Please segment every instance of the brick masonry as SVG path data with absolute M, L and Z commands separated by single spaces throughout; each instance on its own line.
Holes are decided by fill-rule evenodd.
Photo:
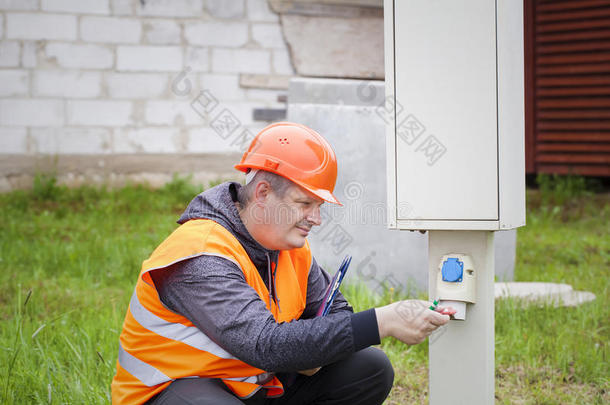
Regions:
M 286 88 L 269 88 L 268 83 L 285 83 L 294 71 L 282 34 L 279 17 L 269 7 L 266 0 L 145 0 L 0 0 L 0 160 L 56 158 L 61 160 L 80 155 L 93 156 L 164 154 L 171 158 L 172 154 L 240 154 L 240 133 L 254 133 L 268 123 L 253 121 L 253 108 L 282 108 L 277 96 L 287 94 Z M 0 165 L 0 190 L 15 186 L 3 169 L 11 165 Z M 260 79 L 243 88 L 243 75 L 254 75 Z

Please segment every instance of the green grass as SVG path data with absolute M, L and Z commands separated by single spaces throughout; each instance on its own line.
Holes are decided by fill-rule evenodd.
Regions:
M 0 194 L 0 399 L 0 403 L 108 403 L 110 382 L 115 370 L 118 336 L 129 298 L 142 261 L 176 226 L 175 221 L 191 197 L 202 189 L 179 177 L 160 190 L 131 186 L 115 190 L 86 187 L 70 189 L 55 185 L 53 176 L 39 176 L 33 190 Z M 561 202 L 554 198 L 553 184 L 541 192 L 528 191 L 528 226 L 518 230 L 516 280 L 564 282 L 597 295 L 595 302 L 576 308 L 525 308 L 512 301 L 498 301 L 496 312 L 497 403 L 608 403 L 610 387 L 608 381 L 609 302 L 610 234 L 610 195 L 581 192 L 578 185 L 561 192 Z M 387 338 L 381 345 L 391 358 L 396 370 L 396 382 L 388 403 L 420 403 L 426 401 L 427 344 L 409 347 Z M 351 285 L 344 292 L 356 309 L 364 309 L 400 298 L 388 292 L 382 297 L 371 296 L 363 287 Z

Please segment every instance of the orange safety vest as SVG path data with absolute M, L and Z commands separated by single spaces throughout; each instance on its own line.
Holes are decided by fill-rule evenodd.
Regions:
M 269 292 L 258 271 L 241 244 L 229 231 L 214 221 L 205 219 L 193 219 L 178 227 L 152 254 L 144 263 L 129 305 L 119 340 L 119 353 L 117 363 L 117 370 L 112 383 L 112 400 L 114 404 L 142 404 L 166 388 L 173 380 L 188 377 L 220 378 L 237 397 L 248 398 L 264 387 L 268 397 L 281 396 L 284 392 L 282 384 L 275 375 L 245 363 L 220 347 L 186 318 L 171 311 L 162 304 L 149 272 L 158 269 L 165 269 L 178 262 L 202 255 L 211 255 L 226 258 L 240 267 L 248 284 L 254 289 L 278 323 L 289 322 L 300 317 L 306 304 L 308 274 L 312 261 L 309 245 L 287 251 L 280 251 L 278 260 L 275 289 L 281 304 L 281 312 L 275 302 L 269 302 Z

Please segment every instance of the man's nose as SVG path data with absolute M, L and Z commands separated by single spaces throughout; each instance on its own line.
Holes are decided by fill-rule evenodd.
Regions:
M 313 210 L 309 212 L 308 217 L 307 215 L 307 220 L 313 224 L 319 226 L 322 222 L 320 210 L 320 206 L 316 206 L 318 207 L 313 208 Z

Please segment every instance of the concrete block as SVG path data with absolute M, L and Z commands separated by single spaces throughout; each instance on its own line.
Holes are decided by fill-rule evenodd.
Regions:
M 196 18 L 203 15 L 203 0 L 147 0 L 143 5 L 142 2 L 136 2 L 136 14 L 146 16 L 171 17 L 179 17 Z
M 25 10 L 29 11 L 38 10 L 38 6 L 39 0 L 0 0 L 0 10 Z
M 110 17 L 81 17 L 80 24 L 80 33 L 82 41 L 91 42 L 114 43 L 139 43 L 141 38 L 142 28 L 139 20 L 133 19 Z
M 70 13 L 89 14 L 110 14 L 109 0 L 41 0 L 41 8 L 45 11 Z
M 92 154 L 106 154 L 111 152 L 112 140 L 112 134 L 111 130 L 103 128 L 35 128 L 30 131 L 30 136 L 31 152 L 41 154 L 75 154 L 79 155 L 83 154 L 87 155 Z
M 169 20 L 149 20 L 144 23 L 144 35 L 148 43 L 155 44 L 177 44 L 181 43 L 181 27 L 177 22 Z
M 76 16 L 70 15 L 31 13 L 6 13 L 6 38 L 41 40 L 76 40 L 77 34 L 77 20 Z
M 24 68 L 34 68 L 38 66 L 38 53 L 41 48 L 37 42 L 33 41 L 22 41 L 22 45 L 21 66 Z
M 274 49 L 272 52 L 273 65 L 273 69 L 275 73 L 285 75 L 294 75 L 295 73 L 290 56 L 289 52 L 284 49 Z
M 240 22 L 209 22 L 201 23 L 189 23 L 185 25 L 185 38 L 190 44 L 207 46 L 230 47 L 239 47 L 245 45 L 248 40 L 248 24 Z
M 168 85 L 168 77 L 166 74 L 146 73 L 110 73 L 106 75 L 106 81 L 108 94 L 111 98 L 126 99 L 156 98 L 161 96 L 167 91 Z
M 257 23 L 252 25 L 252 36 L 255 41 L 259 43 L 262 47 L 269 48 L 275 48 L 286 49 L 286 44 L 283 38 L 281 29 L 279 24 L 265 23 Z
M 0 96 L 20 96 L 27 95 L 29 91 L 29 75 L 27 71 L 21 70 L 0 70 Z
M 209 14 L 215 17 L 220 18 L 242 18 L 244 14 L 245 7 L 244 0 L 233 0 L 229 1 L 223 0 L 206 0 L 206 8 Z
M 213 96 L 220 100 L 227 101 L 237 101 L 245 99 L 245 91 L 239 86 L 239 76 L 236 74 L 229 74 L 225 75 L 219 74 L 202 74 L 199 78 L 200 88 L 209 90 Z
M 27 126 L 31 127 L 50 126 L 60 126 L 64 125 L 64 105 L 63 101 L 57 100 L 10 99 L 0 100 L 0 125 L 7 126 Z
M 80 101 L 68 101 L 66 106 L 67 116 L 67 124 L 72 125 L 115 126 L 122 126 L 132 123 L 132 114 L 133 110 L 132 103 L 127 101 L 91 100 L 84 100 Z
M 21 51 L 19 43 L 15 41 L 0 41 L 0 67 L 18 67 L 20 58 Z
M 116 129 L 113 134 L 113 153 L 171 153 L 180 152 L 182 144 L 180 131 L 176 128 L 129 128 L 125 129 Z
M 135 2 L 131 0 L 111 0 L 111 13 L 114 15 L 135 15 Z
M 212 71 L 216 73 L 261 73 L 266 74 L 270 73 L 270 55 L 268 51 L 264 50 L 240 49 L 236 50 L 230 49 L 213 49 L 212 62 Z
M 297 73 L 302 76 L 343 77 L 374 79 L 380 79 L 384 78 L 383 41 L 383 18 L 377 17 L 343 18 L 333 18 L 283 14 L 281 19 L 284 35 L 292 53 L 292 57 Z M 319 46 L 322 42 L 326 46 Z
M 189 126 L 194 126 L 207 125 L 206 119 L 205 115 L 200 115 L 199 110 L 194 109 L 191 104 L 192 100 L 161 100 L 159 101 L 150 101 L 146 103 L 145 112 L 145 119 L 147 123 L 152 125 Z
M 23 154 L 27 153 L 27 132 L 26 128 L 0 128 L 0 154 Z
M 36 70 L 34 74 L 33 92 L 35 96 L 52 97 L 89 98 L 94 98 L 99 96 L 101 92 L 101 73 L 97 72 L 82 72 L 62 70 Z
M 265 22 L 275 22 L 279 21 L 279 16 L 270 9 L 268 4 L 268 0 L 247 0 L 247 10 L 248 20 L 252 21 Z
M 122 71 L 181 71 L 183 67 L 183 56 L 181 47 L 175 46 L 119 46 L 117 49 L 117 70 Z
M 209 71 L 209 49 L 204 47 L 187 47 L 186 52 L 185 65 L 190 68 L 195 72 L 204 72 Z
M 50 59 L 55 61 L 60 67 L 68 68 L 103 69 L 112 68 L 114 61 L 114 56 L 112 51 L 107 47 L 100 45 L 61 43 L 48 43 L 45 48 L 45 56 Z

